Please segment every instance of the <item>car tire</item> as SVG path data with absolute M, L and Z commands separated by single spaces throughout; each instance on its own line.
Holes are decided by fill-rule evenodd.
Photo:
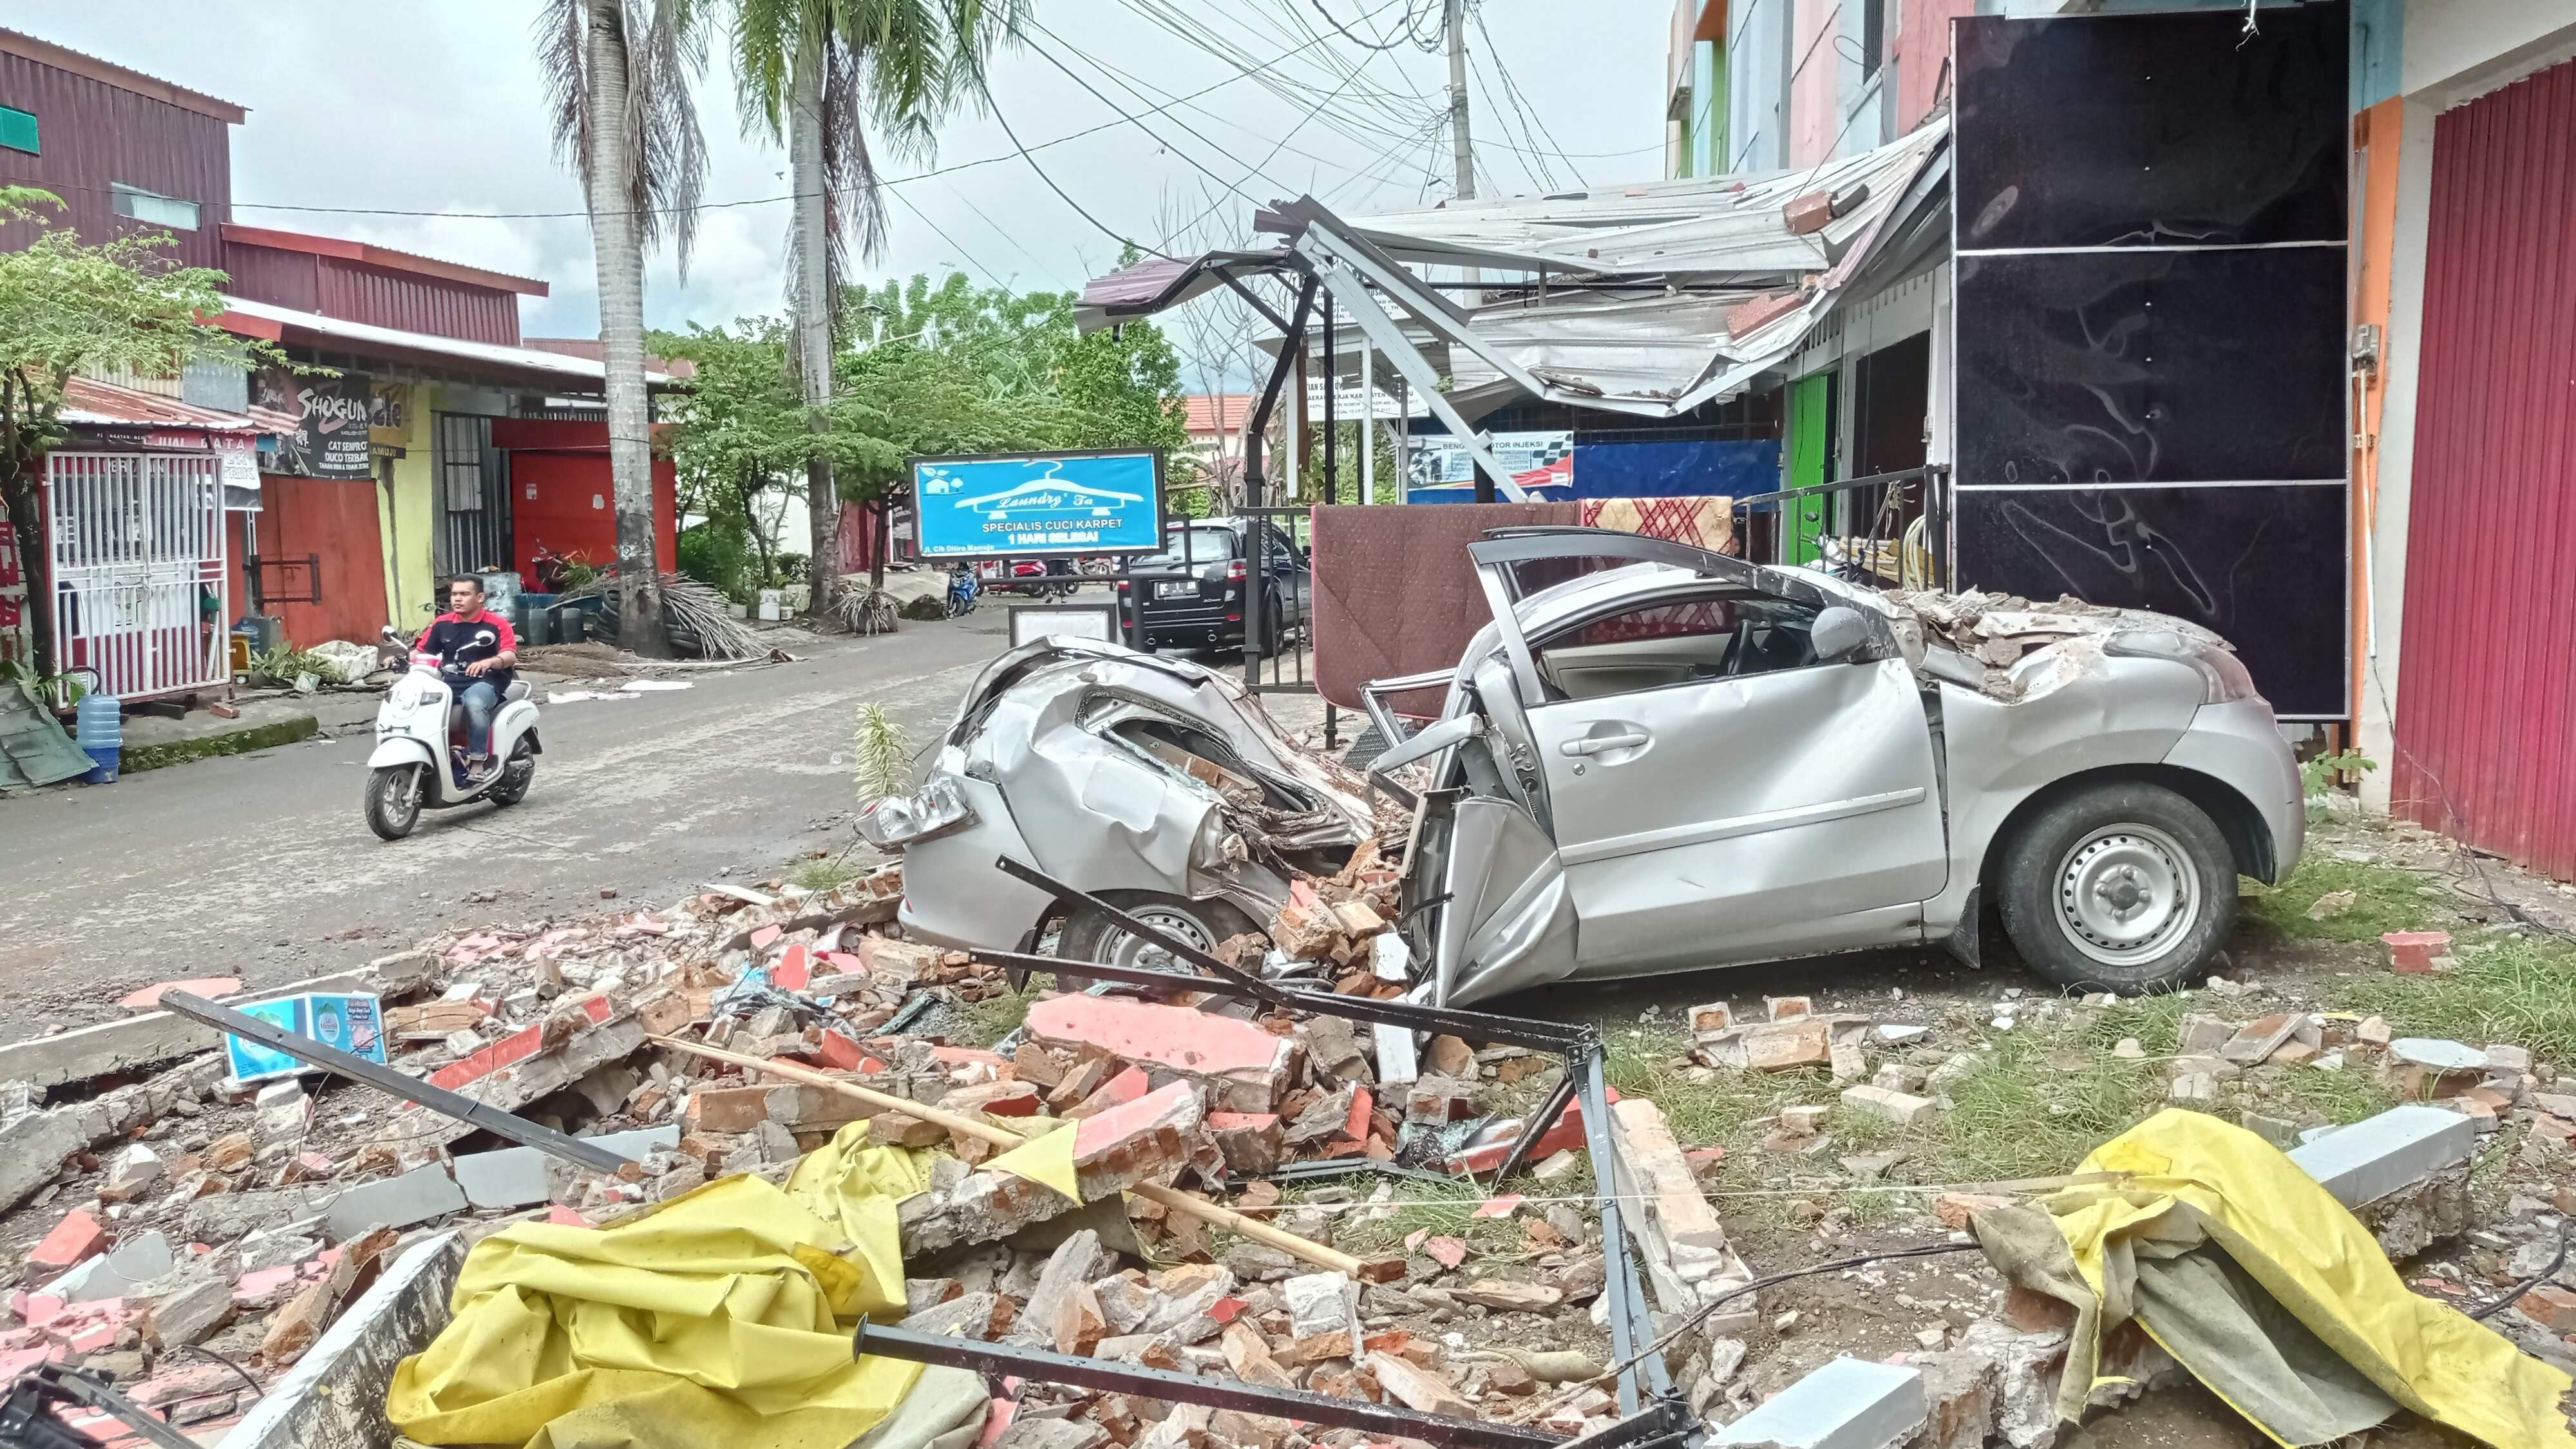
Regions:
M 1078 906 L 1067 919 L 1059 937 L 1057 955 L 1071 961 L 1100 962 L 1195 974 L 1195 967 L 1170 959 L 1165 951 L 1132 934 L 1108 916 L 1088 906 Z M 1145 895 L 1114 902 L 1120 909 L 1206 950 L 1231 937 L 1257 929 L 1245 913 L 1230 904 L 1162 895 Z M 1059 990 L 1080 991 L 1096 978 L 1061 971 L 1057 973 Z
M 2032 971 L 2068 990 L 2136 993 L 2174 988 L 2198 973 L 2218 950 L 2232 927 L 2237 901 L 2236 861 L 2220 828 L 2198 805 L 2171 789 L 2143 781 L 2110 781 L 2079 787 L 2045 806 L 2018 828 L 2001 861 L 1998 906 L 2003 928 Z

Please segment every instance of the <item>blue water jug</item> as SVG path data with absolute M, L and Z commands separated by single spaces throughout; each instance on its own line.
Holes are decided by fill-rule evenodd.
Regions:
M 94 692 L 83 696 L 77 704 L 76 743 L 93 761 L 93 768 L 83 777 L 86 783 L 107 783 L 117 779 L 121 750 L 121 703 L 116 697 Z

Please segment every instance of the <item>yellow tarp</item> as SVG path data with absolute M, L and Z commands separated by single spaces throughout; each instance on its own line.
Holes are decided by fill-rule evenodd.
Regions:
M 2261 1138 L 2202 1113 L 2168 1109 L 2100 1147 L 2077 1170 L 2132 1173 L 2119 1188 L 2069 1191 L 2048 1204 L 2087 1284 L 2113 1302 L 2128 1302 L 2139 1257 L 2158 1252 L 2160 1243 L 2207 1233 L 2267 1295 L 2343 1361 L 2404 1407 L 2501 1449 L 2565 1449 L 2576 1444 L 2556 1406 L 2571 1381 L 2457 1310 L 2409 1291 L 2369 1233 L 2334 1197 Z M 2255 1405 L 2230 1403 L 2271 1434 Z
M 425 1352 L 400 1364 L 388 1394 L 387 1418 L 409 1437 L 435 1445 L 525 1444 L 530 1449 L 693 1449 L 725 1443 L 780 1449 L 843 1449 L 906 1397 L 919 1365 L 850 1353 L 857 1318 L 900 1308 L 905 1298 L 893 1203 L 922 1184 L 913 1160 L 899 1149 L 859 1147 L 846 1135 L 799 1166 L 795 1196 L 753 1176 L 726 1177 L 607 1230 L 526 1223 L 491 1236 L 471 1249 L 452 1297 L 453 1321 Z

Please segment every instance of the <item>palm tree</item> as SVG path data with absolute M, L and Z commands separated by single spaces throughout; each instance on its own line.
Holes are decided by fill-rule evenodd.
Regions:
M 689 83 L 704 57 L 698 6 L 687 0 L 548 0 L 536 26 L 557 158 L 581 175 L 594 241 L 604 364 L 604 384 L 618 541 L 618 593 L 622 643 L 642 654 L 666 652 L 658 579 L 643 328 L 643 256 L 647 248 L 667 238 L 685 275 L 705 172 L 705 155 Z
M 786 143 L 794 195 L 790 250 L 791 360 L 806 407 L 817 416 L 830 399 L 834 332 L 846 249 L 854 229 L 862 258 L 874 259 L 883 245 L 885 225 L 881 180 L 866 128 L 873 120 L 881 146 L 906 159 L 926 159 L 933 150 L 937 121 L 983 93 L 985 61 L 996 45 L 1017 35 L 1025 0 L 734 0 L 734 59 L 744 130 Z M 807 463 L 812 607 L 825 609 L 838 582 L 839 499 L 828 460 L 817 457 Z

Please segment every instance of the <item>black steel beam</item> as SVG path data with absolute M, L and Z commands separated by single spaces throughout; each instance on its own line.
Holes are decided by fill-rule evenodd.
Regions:
M 1300 1390 L 1263 1388 L 1237 1380 L 1135 1366 L 1044 1350 L 862 1323 L 854 1337 L 854 1352 L 1064 1385 L 1293 1420 L 1470 1449 L 1557 1449 L 1563 1438 L 1523 1426 L 1436 1414 Z
M 595 1172 L 614 1174 L 633 1160 L 601 1145 L 538 1125 L 502 1109 L 447 1090 L 391 1068 L 286 1031 L 271 1023 L 183 991 L 170 991 L 160 999 L 164 1008 L 312 1065 L 491 1132 Z
M 1132 916 L 1110 902 L 1076 888 L 1005 854 L 997 858 L 997 868 L 1006 874 L 1049 893 L 1059 901 L 1079 904 L 1101 913 L 1123 929 L 1147 941 L 1165 947 L 1176 959 L 1185 960 L 1240 988 L 1243 993 L 1273 1004 L 1286 1004 L 1286 993 L 1262 978 Z
M 1523 1119 L 1523 1129 L 1510 1152 L 1498 1168 L 1494 1178 L 1496 1185 L 1507 1180 L 1525 1166 L 1537 1143 L 1558 1121 L 1578 1087 L 1576 1062 L 1569 1056 L 1558 1082 L 1537 1111 Z

